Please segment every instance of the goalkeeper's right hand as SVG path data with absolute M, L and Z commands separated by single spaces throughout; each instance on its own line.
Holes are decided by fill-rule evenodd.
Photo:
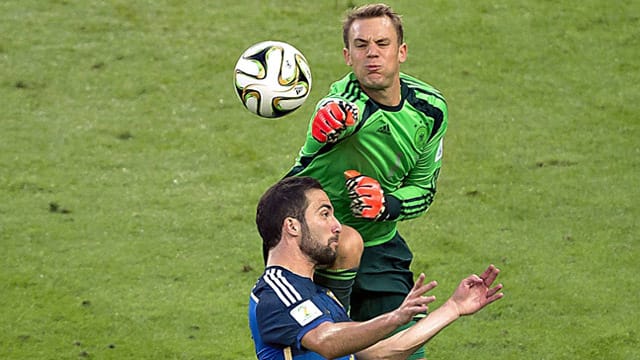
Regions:
M 312 121 L 312 135 L 315 140 L 322 143 L 333 143 L 337 141 L 341 132 L 345 130 L 349 126 L 353 126 L 357 122 L 358 114 L 358 110 L 356 105 L 337 99 L 330 99 L 321 105 Z

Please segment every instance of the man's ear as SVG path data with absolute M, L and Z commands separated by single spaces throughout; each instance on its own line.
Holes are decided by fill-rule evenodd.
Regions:
M 283 231 L 284 231 L 291 236 L 297 236 L 300 234 L 301 226 L 300 221 L 292 217 L 287 217 L 284 222 L 283 227 Z
M 408 47 L 406 43 L 402 43 L 399 48 L 398 59 L 400 63 L 404 63 L 406 61 L 408 53 Z
M 352 64 L 350 53 L 349 54 L 349 49 L 345 48 L 343 48 L 343 54 L 344 60 L 346 64 L 346 65 L 351 66 Z

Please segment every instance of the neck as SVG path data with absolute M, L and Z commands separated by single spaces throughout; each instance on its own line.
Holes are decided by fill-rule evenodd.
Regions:
M 386 106 L 393 107 L 399 105 L 402 99 L 401 94 L 401 89 L 399 81 L 396 83 L 398 84 L 391 87 L 382 89 L 378 89 L 368 88 L 362 87 L 363 91 L 373 100 L 377 103 Z
M 309 261 L 310 260 L 299 251 L 288 251 L 276 250 L 277 248 L 270 251 L 266 266 L 280 266 L 298 275 L 312 279 L 315 269 L 315 264 Z

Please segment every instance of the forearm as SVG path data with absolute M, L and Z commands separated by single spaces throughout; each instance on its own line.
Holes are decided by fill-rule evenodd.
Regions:
M 358 360 L 377 359 L 405 359 L 442 330 L 460 317 L 456 306 L 451 301 L 447 301 L 443 305 L 409 328 L 398 333 L 393 336 L 383 340 L 360 352 L 356 356 Z
M 419 163 L 404 180 L 403 186 L 391 192 L 385 194 L 393 197 L 398 200 L 389 205 L 393 208 L 389 220 L 406 220 L 418 217 L 425 213 L 429 208 L 433 202 L 436 192 L 437 182 L 440 172 L 440 165 L 432 163 L 432 160 L 435 155 L 434 153 L 428 153 L 419 160 Z
M 323 323 L 313 331 L 316 334 L 308 333 L 302 340 L 302 345 L 311 350 L 316 352 L 329 359 L 347 355 L 355 353 L 372 345 L 387 336 L 401 325 L 398 321 L 397 317 L 392 312 L 364 322 Z
M 434 199 L 436 191 L 435 187 L 433 188 L 423 188 L 416 186 L 406 186 L 386 195 L 385 198 L 388 208 L 389 214 L 388 220 L 406 220 L 415 218 L 420 216 L 428 210 Z

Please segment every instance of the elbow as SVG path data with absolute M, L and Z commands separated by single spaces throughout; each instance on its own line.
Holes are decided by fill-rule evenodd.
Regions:
M 307 348 L 317 353 L 324 358 L 329 359 L 333 359 L 349 355 L 344 353 L 344 349 L 337 349 L 326 342 L 319 341 L 309 345 Z
M 312 351 L 322 356 L 323 358 L 330 359 L 338 358 L 350 354 L 345 352 L 345 347 L 336 342 L 333 333 L 327 325 L 330 323 L 325 323 L 320 325 L 302 338 L 302 346 L 307 349 Z M 323 331 L 316 331 L 322 327 Z

